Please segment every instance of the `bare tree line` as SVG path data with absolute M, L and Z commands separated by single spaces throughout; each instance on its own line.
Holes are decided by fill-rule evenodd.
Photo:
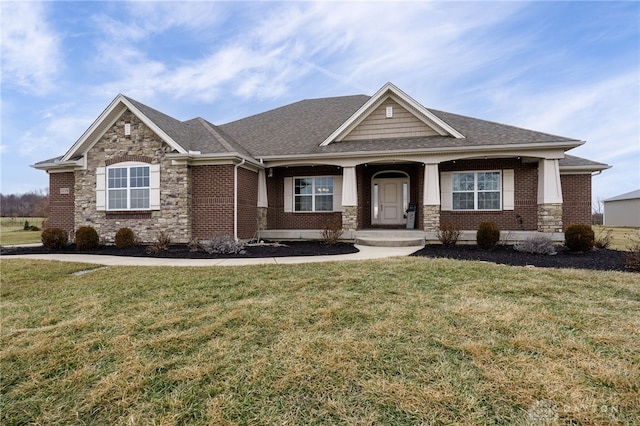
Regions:
M 48 190 L 42 189 L 43 190 L 29 192 L 24 194 L 0 194 L 0 216 L 5 217 L 48 217 Z

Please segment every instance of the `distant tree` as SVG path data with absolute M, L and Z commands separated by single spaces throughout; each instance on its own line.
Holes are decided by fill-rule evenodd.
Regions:
M 0 194 L 0 215 L 3 217 L 48 217 L 48 191 L 45 189 L 37 191 L 33 191 L 23 194 Z
M 596 201 L 593 205 L 592 218 L 592 225 L 603 225 L 604 204 L 604 200 L 602 197 L 598 197 Z

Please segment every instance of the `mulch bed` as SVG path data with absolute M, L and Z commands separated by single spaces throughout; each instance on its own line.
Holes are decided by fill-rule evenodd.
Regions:
M 584 253 L 574 252 L 562 248 L 558 248 L 558 253 L 554 255 L 540 255 L 516 251 L 512 246 L 498 246 L 492 250 L 484 250 L 474 245 L 458 245 L 454 246 L 428 245 L 411 256 L 483 261 L 516 266 L 533 266 L 538 267 L 583 269 L 611 271 L 640 272 L 638 269 L 633 270 L 626 267 L 626 260 L 627 252 L 607 249 L 599 249 Z
M 175 244 L 170 246 L 168 250 L 153 254 L 147 253 L 147 246 L 142 245 L 127 249 L 118 249 L 110 245 L 104 246 L 91 250 L 77 250 L 74 244 L 59 250 L 50 250 L 41 246 L 35 247 L 0 247 L 0 255 L 35 254 L 84 254 L 167 258 L 206 259 L 231 258 L 252 258 L 275 257 L 302 256 L 334 255 L 355 253 L 359 251 L 352 244 L 340 243 L 329 245 L 316 241 L 295 241 L 293 242 L 282 242 L 276 245 L 269 244 L 257 245 L 246 245 L 244 254 L 210 254 L 204 251 L 190 251 L 188 246 L 184 244 Z

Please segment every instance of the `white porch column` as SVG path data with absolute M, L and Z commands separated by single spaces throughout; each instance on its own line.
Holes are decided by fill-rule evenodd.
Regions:
M 563 201 L 558 159 L 539 159 L 538 176 L 538 195 L 537 200 L 538 208 L 537 227 L 539 232 L 552 233 L 559 233 L 563 231 Z
M 358 226 L 357 219 L 358 199 L 356 169 L 353 167 L 343 167 L 342 196 L 342 224 L 343 230 L 350 231 L 356 231 Z
M 439 179 L 438 164 L 426 164 L 425 166 L 423 192 L 423 205 L 441 205 L 440 196 L 440 188 Z
M 261 168 L 258 172 L 258 192 L 257 207 L 267 208 L 268 206 L 267 190 L 265 170 Z
M 441 204 L 440 191 L 440 185 L 438 164 L 428 163 L 425 164 L 423 190 L 423 230 L 426 232 L 436 232 L 440 225 L 440 208 Z
M 538 204 L 544 204 L 561 203 L 563 202 L 560 178 L 559 165 L 559 160 L 555 159 L 541 159 L 539 162 L 538 177 Z

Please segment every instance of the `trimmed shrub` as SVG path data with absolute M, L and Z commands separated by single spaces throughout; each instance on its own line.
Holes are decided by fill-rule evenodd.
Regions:
M 452 222 L 443 221 L 440 225 L 436 232 L 438 240 L 445 246 L 455 246 L 462 232 L 458 226 Z
M 324 243 L 328 245 L 332 245 L 337 244 L 339 240 L 343 233 L 342 223 L 336 221 L 326 225 L 321 233 L 321 236 Z
M 58 228 L 47 228 L 42 231 L 41 238 L 42 243 L 45 248 L 52 249 L 59 249 L 63 248 L 68 245 L 68 234 L 65 230 Z
M 118 249 L 125 249 L 134 247 L 136 244 L 136 238 L 134 232 L 129 228 L 124 227 L 118 230 L 115 236 L 115 247 Z
M 93 227 L 89 226 L 84 226 L 76 229 L 75 237 L 76 249 L 80 250 L 93 249 L 99 247 L 99 237 L 97 231 Z
M 590 225 L 570 225 L 565 232 L 565 245 L 570 251 L 586 252 L 592 250 L 594 246 L 594 242 L 595 238 L 594 233 Z
M 482 222 L 479 226 L 476 238 L 478 246 L 483 249 L 488 250 L 493 249 L 497 244 L 500 238 L 500 230 L 496 224 L 492 222 Z
M 202 245 L 203 250 L 210 254 L 241 254 L 245 253 L 244 244 L 235 240 L 235 239 L 228 235 L 225 235 L 216 237 L 211 240 L 204 243 Z
M 535 254 L 550 255 L 556 254 L 555 246 L 553 242 L 548 236 L 539 235 L 527 239 L 521 242 L 514 245 L 514 249 L 517 251 Z

